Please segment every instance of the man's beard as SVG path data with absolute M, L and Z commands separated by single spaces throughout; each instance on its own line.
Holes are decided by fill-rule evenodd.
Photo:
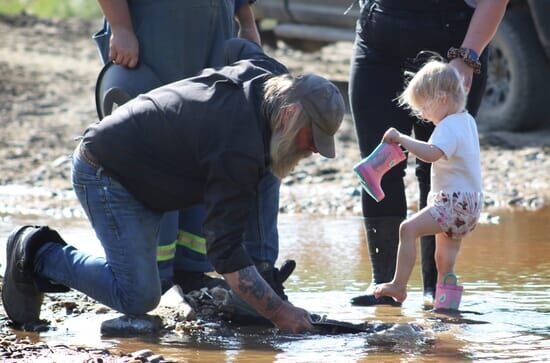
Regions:
M 270 146 L 271 165 L 273 174 L 280 179 L 282 179 L 287 176 L 302 159 L 308 157 L 313 153 L 310 151 L 296 151 L 295 138 L 290 138 L 281 131 L 277 131 L 272 134 Z

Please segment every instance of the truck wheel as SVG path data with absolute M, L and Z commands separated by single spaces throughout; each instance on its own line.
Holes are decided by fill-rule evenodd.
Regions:
M 547 58 L 540 44 L 527 6 L 526 7 L 509 8 L 491 44 L 489 58 L 488 83 L 478 117 L 479 124 L 493 130 L 503 130 L 518 131 L 531 129 L 542 124 L 550 119 L 548 109 L 548 94 L 550 90 L 550 62 Z

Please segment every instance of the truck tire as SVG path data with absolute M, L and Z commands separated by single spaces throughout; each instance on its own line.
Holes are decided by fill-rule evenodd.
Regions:
M 548 104 L 550 89 L 550 62 L 547 58 L 539 42 L 528 7 L 521 7 L 509 8 L 491 44 L 489 59 L 489 69 L 487 86 L 478 116 L 478 121 L 481 126 L 494 130 L 522 131 L 541 126 L 550 119 Z

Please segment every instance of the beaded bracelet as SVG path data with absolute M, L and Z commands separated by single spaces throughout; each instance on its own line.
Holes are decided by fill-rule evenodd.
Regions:
M 479 57 L 477 53 L 473 50 L 469 48 L 462 47 L 458 48 L 451 47 L 447 53 L 447 59 L 452 60 L 458 58 L 463 60 L 469 67 L 473 68 L 475 74 L 481 73 L 481 62 L 479 61 Z

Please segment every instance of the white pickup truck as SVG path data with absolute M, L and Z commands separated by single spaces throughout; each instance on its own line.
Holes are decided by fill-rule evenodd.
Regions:
M 492 129 L 520 131 L 550 124 L 550 0 L 511 0 L 504 18 L 490 48 L 489 79 L 483 102 L 478 117 L 479 123 Z M 338 41 L 353 41 L 354 35 L 355 23 L 359 13 L 358 5 L 353 6 L 345 15 L 345 12 L 355 0 L 258 0 L 255 6 L 255 13 L 265 40 L 280 39 L 292 47 L 307 51 L 314 51 L 325 45 Z

